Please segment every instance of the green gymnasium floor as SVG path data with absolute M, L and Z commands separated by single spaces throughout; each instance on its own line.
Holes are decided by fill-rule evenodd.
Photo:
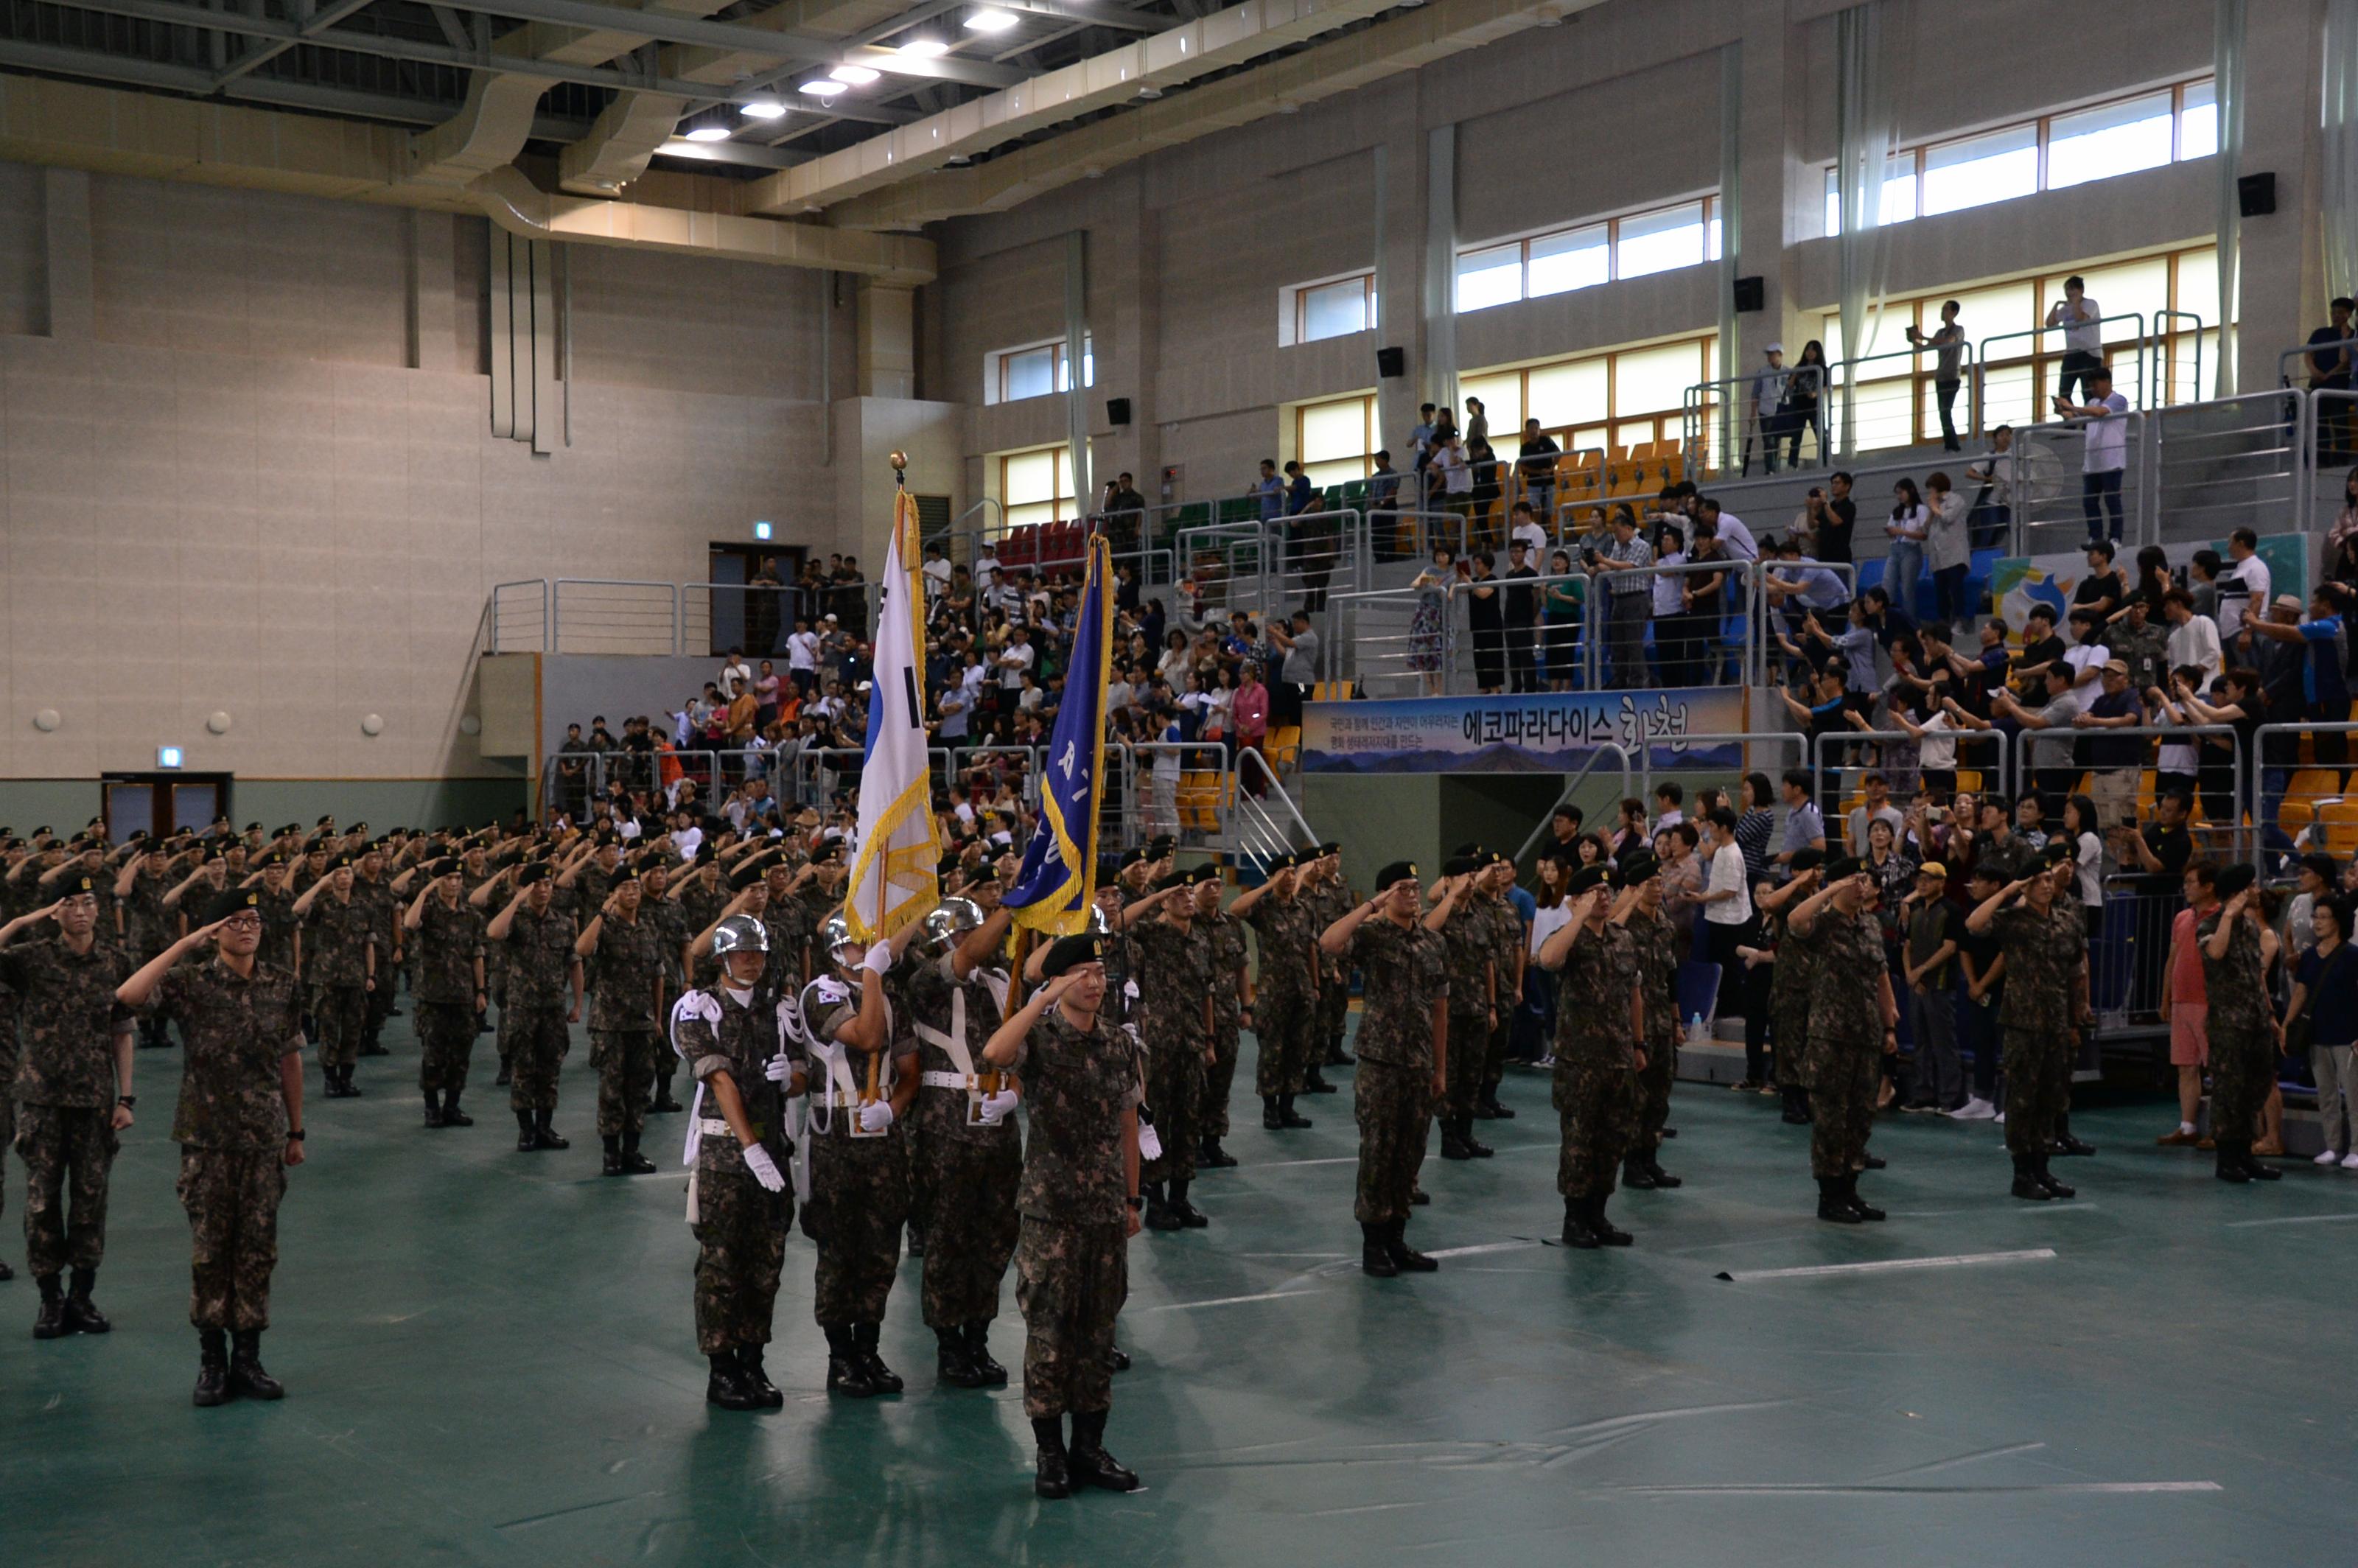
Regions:
M 2299 1167 L 2268 1189 L 2220 1186 L 2199 1157 L 2150 1146 L 2169 1111 L 2152 1100 L 2076 1116 L 2102 1157 L 2066 1162 L 2082 1201 L 2037 1206 L 2009 1200 L 1997 1128 L 1892 1116 L 1876 1131 L 1887 1225 L 1837 1228 L 1812 1219 L 1803 1140 L 1761 1098 L 1682 1086 L 1668 1161 L 1688 1185 L 1616 1200 L 1639 1246 L 1599 1255 L 1541 1244 L 1559 1224 L 1545 1080 L 1512 1076 L 1494 1161 L 1425 1166 L 1433 1198 L 1411 1238 L 1445 1255 L 1438 1276 L 1375 1282 L 1357 1274 L 1348 1094 L 1312 1098 L 1314 1130 L 1273 1137 L 1239 1104 L 1238 1168 L 1198 1183 L 1212 1228 L 1137 1240 L 1109 1444 L 1150 1480 L 1144 1494 L 1035 1502 L 1019 1390 L 936 1392 L 912 1263 L 895 1293 L 885 1349 L 912 1387 L 896 1400 L 829 1401 L 809 1305 L 809 1243 L 794 1242 L 771 1368 L 790 1402 L 766 1417 L 709 1410 L 693 1343 L 679 1179 L 600 1179 L 579 1051 L 568 1072 L 566 1154 L 517 1156 L 503 1096 L 479 1087 L 471 1130 L 423 1130 L 405 1020 L 389 1057 L 362 1063 L 363 1100 L 311 1104 L 312 1161 L 292 1179 L 266 1361 L 291 1389 L 283 1405 L 192 1409 L 184 1221 L 172 1195 L 175 1053 L 141 1053 L 142 1118 L 116 1165 L 110 1255 L 99 1295 L 114 1334 L 37 1345 L 29 1280 L 0 1287 L 0 1563 L 14 1565 L 802 1563 L 1552 1564 L 2303 1563 L 2349 1561 L 2358 1518 L 2351 1480 L 2354 1177 Z M 1722 1281 L 1740 1272 L 2047 1249 L 2052 1257 L 1934 1269 Z M 1 1256 L 22 1264 L 15 1162 Z M 994 1347 L 1021 1359 L 1011 1282 Z M 678 1117 L 653 1140 L 676 1159 Z

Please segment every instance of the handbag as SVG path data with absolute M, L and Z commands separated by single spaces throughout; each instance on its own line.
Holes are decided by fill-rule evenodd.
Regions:
M 2320 968 L 2317 981 L 2305 997 L 2302 1011 L 2286 1021 L 2284 1034 L 2284 1054 L 2292 1057 L 2305 1057 L 2314 1042 L 2314 1014 L 2318 998 L 2338 977 L 2349 954 L 2349 944 L 2346 940 Z

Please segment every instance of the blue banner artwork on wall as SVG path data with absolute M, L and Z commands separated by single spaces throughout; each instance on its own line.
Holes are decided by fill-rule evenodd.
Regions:
M 1644 747 L 1654 750 L 1656 765 L 1741 766 L 1742 742 L 1693 745 L 1685 737 L 1741 733 L 1747 730 L 1747 693 L 1738 687 L 1308 703 L 1303 724 L 1303 770 L 1329 774 L 1418 773 L 1560 772 L 1579 766 L 1603 743 L 1620 744 L 1637 763 Z

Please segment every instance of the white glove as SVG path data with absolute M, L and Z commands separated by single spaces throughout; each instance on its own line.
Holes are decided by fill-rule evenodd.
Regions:
M 784 1190 L 784 1179 L 769 1153 L 759 1144 L 743 1147 L 742 1153 L 746 1164 L 765 1190 L 773 1193 Z
M 892 966 L 892 957 L 889 942 L 880 939 L 868 946 L 862 961 L 862 967 L 874 973 L 881 979 L 888 973 Z
M 783 1051 L 766 1060 L 764 1067 L 764 1076 L 769 1082 L 783 1084 L 789 1080 L 793 1069 L 791 1060 Z
M 858 1113 L 861 1130 L 871 1133 L 882 1132 L 891 1126 L 894 1119 L 892 1108 L 889 1102 L 881 1099 L 862 1106 Z
M 996 1126 L 1014 1109 L 1019 1100 L 1019 1095 L 1013 1090 L 1003 1090 L 984 1095 L 980 1102 L 979 1119 L 983 1125 Z

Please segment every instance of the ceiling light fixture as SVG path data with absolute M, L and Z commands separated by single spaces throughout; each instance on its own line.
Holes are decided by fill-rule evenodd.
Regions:
M 982 8 L 968 15 L 964 25 L 969 29 L 989 33 L 1004 32 L 1015 27 L 1019 18 L 1012 13 L 996 8 Z
M 871 68 L 851 64 L 840 64 L 833 68 L 829 74 L 833 80 L 853 86 L 866 85 L 878 80 L 880 72 Z
M 827 79 L 819 79 L 802 82 L 799 89 L 804 93 L 828 100 L 848 91 L 845 83 Z
M 928 38 L 912 39 L 899 46 L 897 51 L 901 55 L 919 59 L 937 58 L 948 52 L 948 46 L 939 40 Z
M 788 114 L 785 105 L 774 100 L 762 99 L 741 104 L 740 113 L 746 118 L 763 121 L 776 120 Z
M 714 125 L 702 125 L 686 132 L 686 140 L 700 143 L 712 143 L 730 139 L 730 132 L 724 127 Z

